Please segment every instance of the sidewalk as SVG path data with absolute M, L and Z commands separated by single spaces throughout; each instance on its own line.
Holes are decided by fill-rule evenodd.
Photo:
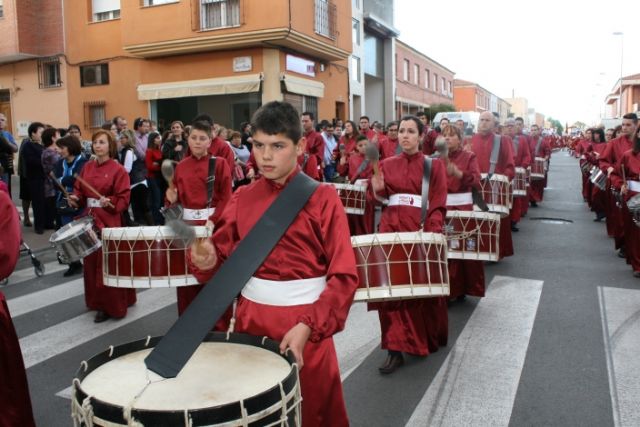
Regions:
M 24 224 L 22 227 L 22 237 L 24 242 L 35 252 L 42 252 L 50 249 L 51 247 L 49 241 L 50 236 L 56 231 L 52 230 L 45 230 L 45 233 L 41 235 L 36 234 L 33 227 L 24 227 Z M 22 202 L 19 198 L 19 178 L 17 175 L 13 175 L 11 181 L 11 185 L 12 199 L 18 210 L 22 224 L 22 219 L 24 218 L 22 208 Z M 30 212 L 30 219 L 33 224 L 33 211 L 31 207 Z

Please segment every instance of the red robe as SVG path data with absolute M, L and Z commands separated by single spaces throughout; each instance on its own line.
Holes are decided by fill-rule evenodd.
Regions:
M 632 148 L 633 144 L 631 139 L 624 135 L 609 141 L 603 153 L 601 153 L 598 159 L 600 169 L 605 173 L 609 167 L 615 168 L 624 153 Z M 613 236 L 615 240 L 615 249 L 624 248 L 626 240 L 624 231 L 622 210 L 616 206 L 614 198 L 609 191 L 607 215 L 607 227 L 609 234 Z
M 606 190 L 600 190 L 596 185 L 592 185 L 591 194 L 591 209 L 595 212 L 599 214 L 604 214 L 607 209 L 607 195 Z M 594 143 L 592 146 L 592 151 L 588 157 L 588 160 L 591 165 L 598 166 L 599 162 L 598 157 L 606 148 L 607 144 L 605 141 L 600 143 Z
M 541 136 L 538 138 L 543 138 L 537 153 L 536 148 L 538 141 L 539 140 L 531 138 L 530 140 L 531 162 L 533 164 L 535 157 L 550 158 L 551 150 L 548 139 L 544 138 Z M 542 202 L 546 178 L 543 180 L 531 180 L 529 190 L 529 197 L 530 201 L 538 202 Z
M 622 227 L 624 232 L 626 245 L 625 246 L 627 261 L 632 267 L 634 272 L 640 272 L 640 227 L 636 226 L 632 219 L 632 216 L 624 202 L 622 213 Z M 611 181 L 612 187 L 619 189 L 624 182 L 623 177 L 628 181 L 640 181 L 640 153 L 635 153 L 631 150 L 624 152 L 619 161 L 618 164 L 611 176 Z M 625 202 L 635 195 L 640 194 L 630 189 L 624 197 Z
M 381 143 L 379 148 L 381 159 L 385 159 L 400 154 L 402 150 L 399 144 L 399 139 L 393 139 L 385 138 L 385 140 Z
M 81 170 L 80 177 L 104 196 L 109 198 L 114 207 L 94 208 L 88 208 L 84 210 L 82 216 L 91 215 L 94 219 L 95 226 L 100 230 L 106 227 L 122 227 L 121 213 L 128 209 L 130 198 L 130 181 L 129 176 L 123 166 L 113 159 L 110 159 L 101 164 L 94 160 L 88 161 Z M 136 300 L 136 294 L 135 289 L 123 289 L 112 287 L 106 287 L 103 282 L 102 255 L 102 248 L 84 258 L 84 279 L 85 301 L 88 309 L 103 311 L 113 318 L 121 318 L 126 315 L 128 306 L 135 304 Z M 74 186 L 74 193 L 79 199 L 79 206 L 86 206 L 88 198 L 98 198 L 93 192 L 76 180 Z
M 360 134 L 365 135 L 369 141 L 372 141 L 376 135 L 376 132 L 371 128 L 367 129 L 369 130 L 363 131 L 361 128 L 360 133 Z
M 514 204 L 518 204 L 520 208 L 520 214 L 523 218 L 528 212 L 529 204 L 528 187 L 527 190 L 527 196 L 514 198 Z M 529 168 L 531 164 L 533 158 L 531 154 L 530 143 L 532 137 L 521 133 L 518 136 L 526 139 L 526 144 L 524 144 L 527 151 L 527 154 L 529 158 L 529 164 L 524 168 Z
M 580 158 L 579 163 L 582 168 L 583 163 L 587 163 L 587 156 L 592 150 L 590 141 L 584 139 L 580 139 L 576 144 L 576 156 Z M 582 173 L 582 192 L 583 198 L 587 203 L 591 204 L 591 184 L 589 180 L 589 175 Z
M 528 137 L 524 135 L 516 135 L 518 142 L 518 146 L 516 151 L 516 146 L 515 137 L 512 141 L 512 146 L 514 154 L 514 166 L 517 167 L 528 168 L 532 161 L 530 156 L 529 143 Z M 524 210 L 521 201 L 522 197 L 513 197 L 513 205 L 510 213 L 512 222 L 516 223 L 520 221 L 522 214 Z
M 450 298 L 454 298 L 465 295 L 484 297 L 485 293 L 485 284 L 484 265 L 482 261 L 468 260 L 448 259 L 450 287 Z M 461 149 L 449 153 L 449 161 L 453 162 L 462 172 L 463 176 L 459 179 L 452 175 L 447 175 L 447 190 L 448 194 L 462 193 L 472 192 L 472 188 L 480 189 L 480 174 L 477 162 L 476 155 L 472 152 Z M 452 210 L 473 211 L 473 204 L 466 205 L 447 206 L 448 211 Z
M 492 132 L 486 135 L 474 134 L 471 140 L 471 149 L 476 155 L 481 173 L 488 173 L 490 166 L 490 160 L 494 137 Z M 511 181 L 515 175 L 512 144 L 510 137 L 503 136 L 501 139 L 500 149 L 498 159 L 494 173 L 504 175 Z M 500 231 L 500 239 L 499 243 L 500 247 L 500 259 L 514 254 L 511 232 L 511 221 L 510 216 L 501 218 Z
M 0 291 L 0 407 L 0 427 L 23 426 L 30 427 L 35 426 L 25 369 L 19 343 L 6 302 L 4 294 Z M 0 241 L 0 279 L 10 276 L 14 269 L 19 257 L 19 249 L 21 238 L 21 227 L 17 211 L 8 194 L 0 190 L 0 233 L 3 237 Z
M 226 160 L 230 171 L 234 169 L 235 165 L 235 155 L 232 149 L 228 143 L 224 140 L 219 137 L 212 138 L 212 140 L 208 150 L 210 155 L 213 156 L 224 159 Z
M 307 175 L 315 180 L 321 180 L 320 175 L 320 168 L 319 168 L 316 156 L 309 153 L 303 153 L 297 157 L 297 162 L 303 172 Z
M 306 151 L 311 155 L 315 156 L 317 165 L 321 165 L 324 161 L 325 142 L 323 137 L 322 137 L 321 133 L 312 130 L 305 133 L 304 136 L 306 140 Z M 314 179 L 321 181 L 323 175 L 321 167 L 317 175 Z
M 448 334 L 447 298 L 421 298 L 374 303 L 369 303 L 369 309 L 378 309 L 382 335 L 382 348 L 424 356 L 436 351 L 439 347 L 447 344 Z M 386 198 L 394 194 L 403 193 L 421 195 L 424 160 L 424 156 L 422 152 L 411 155 L 404 153 L 384 160 L 380 165 L 384 175 L 385 188 L 379 195 Z M 427 213 L 423 230 L 427 232 L 442 233 L 446 212 L 447 179 L 444 164 L 439 160 L 434 160 L 432 164 Z M 379 233 L 415 231 L 420 230 L 421 212 L 420 207 L 397 205 L 384 207 L 379 226 Z
M 222 214 L 227 203 L 231 197 L 232 187 L 232 179 L 227 163 L 221 158 L 216 158 L 215 171 L 215 177 L 212 200 L 207 207 L 207 179 L 209 172 L 209 156 L 205 155 L 199 159 L 189 154 L 176 167 L 174 177 L 174 183 L 177 189 L 179 202 L 184 208 L 193 209 L 203 209 L 210 206 L 216 209 L 209 218 L 215 226 Z M 202 289 L 202 285 L 177 287 L 177 303 L 180 316 Z M 198 221 L 188 221 L 194 225 L 202 225 L 206 224 L 206 219 Z
M 268 280 L 285 281 L 326 276 L 326 286 L 316 303 L 283 307 L 257 303 L 240 296 L 237 307 L 235 331 L 268 337 L 279 342 L 291 328 L 301 322 L 311 327 L 312 333 L 304 349 L 304 366 L 300 373 L 303 402 L 303 426 L 348 426 L 348 421 L 343 396 L 338 363 L 332 336 L 343 329 L 358 283 L 354 254 L 351 246 L 344 209 L 333 186 L 323 183 L 314 193 L 280 240 L 253 276 Z M 240 187 L 233 195 L 218 224 L 212 240 L 218 253 L 218 265 L 230 256 L 239 242 L 243 239 L 282 190 L 284 186 L 267 179 L 261 179 L 247 186 Z M 193 273 L 203 283 L 213 276 L 213 271 L 200 271 L 192 266 Z
M 352 236 L 358 235 L 371 234 L 374 232 L 374 221 L 375 211 L 374 202 L 371 191 L 367 191 L 367 198 L 364 215 L 347 214 L 350 232 Z M 358 175 L 358 171 L 365 158 L 363 154 L 357 153 L 350 156 L 347 163 L 343 165 L 339 163 L 337 168 L 338 172 L 341 176 L 348 176 L 349 182 L 353 183 L 357 180 L 362 179 L 367 180 L 368 185 L 373 172 L 372 164 L 370 162 Z
M 429 155 L 433 154 L 435 151 L 435 142 L 437 138 L 440 134 L 433 128 L 431 128 L 424 133 L 422 144 L 422 150 L 424 154 Z

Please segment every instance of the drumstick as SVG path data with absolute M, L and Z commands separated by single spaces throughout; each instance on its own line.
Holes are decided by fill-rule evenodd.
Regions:
M 173 179 L 174 175 L 174 164 L 175 162 L 169 159 L 164 159 L 161 165 L 161 173 L 163 177 L 167 182 L 169 186 L 172 190 L 174 187 Z
M 377 176 L 380 174 L 379 165 L 379 160 L 380 154 L 378 150 L 377 146 L 372 143 L 368 143 L 365 149 L 365 157 L 371 162 L 373 169 L 374 175 Z
M 53 171 L 52 170 L 49 174 L 49 176 L 56 185 L 61 191 L 62 192 L 65 199 L 67 199 L 69 198 L 69 194 L 66 190 L 64 186 L 58 181 Z
M 101 200 L 104 196 L 100 193 L 92 186 L 85 180 L 81 178 L 77 173 L 73 175 L 76 180 L 77 180 L 88 189 L 92 192 Z M 115 207 L 108 199 L 108 206 L 109 206 L 113 208 Z

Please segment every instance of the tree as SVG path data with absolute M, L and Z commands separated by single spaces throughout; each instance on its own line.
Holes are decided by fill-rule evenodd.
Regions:
M 588 126 L 586 124 L 580 121 L 576 121 L 573 125 L 572 127 L 577 128 L 584 129 Z
M 552 118 L 553 117 L 550 117 L 549 116 L 548 121 L 551 125 L 552 128 L 556 130 L 556 132 L 558 135 L 562 135 L 564 127 L 560 121 Z
M 443 103 L 441 104 L 435 104 L 430 106 L 429 108 L 425 109 L 425 112 L 430 122 L 437 113 L 442 112 L 455 112 L 456 110 L 455 106 L 448 104 Z

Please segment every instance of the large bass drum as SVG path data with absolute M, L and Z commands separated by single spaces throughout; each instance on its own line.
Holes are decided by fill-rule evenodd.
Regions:
M 118 426 L 190 426 L 301 426 L 301 395 L 297 365 L 292 354 L 280 355 L 278 343 L 269 339 L 240 334 L 209 333 L 177 377 L 170 379 L 164 379 L 147 370 L 143 360 L 161 338 L 149 338 L 110 348 L 82 363 L 72 383 L 72 417 L 76 425 L 113 427 Z
M 448 244 L 448 259 L 454 259 L 492 261 L 499 261 L 500 215 L 488 212 L 460 211 L 447 211 L 446 220 L 444 231 Z

